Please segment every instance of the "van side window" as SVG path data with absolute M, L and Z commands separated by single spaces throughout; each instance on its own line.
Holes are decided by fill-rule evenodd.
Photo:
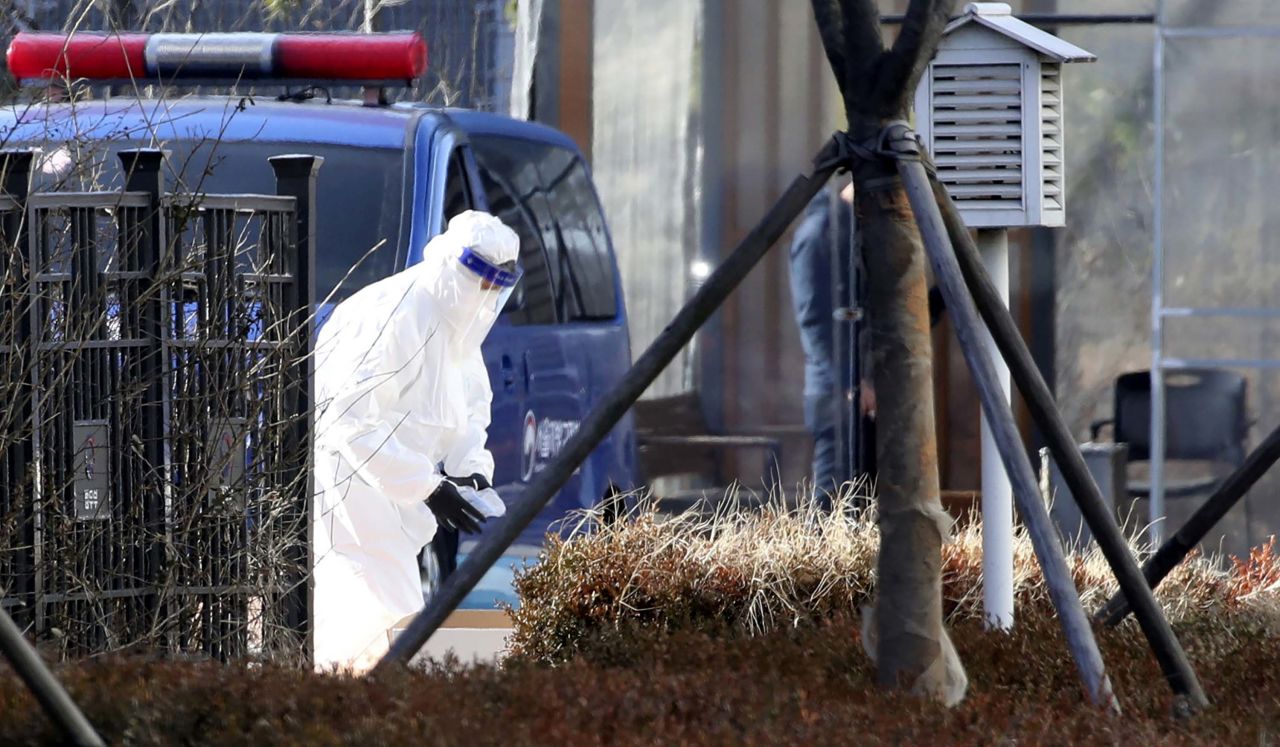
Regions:
M 613 319 L 617 314 L 617 296 L 613 266 L 603 214 L 584 163 L 576 154 L 561 148 L 549 148 L 538 164 L 551 212 L 555 218 L 562 262 L 567 265 L 565 276 L 575 303 L 570 306 L 569 318 L 583 320 Z
M 524 273 L 513 299 L 519 299 L 520 303 L 513 306 L 510 301 L 503 315 L 515 325 L 554 324 L 557 320 L 555 294 L 550 272 L 536 217 L 527 201 L 520 196 L 514 186 L 488 168 L 484 159 L 480 158 L 479 169 L 490 212 L 515 231 L 520 239 L 520 266 Z
M 473 207 L 467 180 L 461 147 L 452 151 L 449 160 L 446 179 L 443 209 L 444 225 L 455 216 Z
M 537 142 L 498 136 L 473 135 L 471 141 L 478 164 L 507 186 L 522 205 L 533 229 L 540 238 L 548 271 L 549 289 L 552 295 L 553 310 L 559 320 L 571 318 L 570 309 L 564 299 L 569 283 L 564 282 L 559 241 L 536 163 L 549 148 Z

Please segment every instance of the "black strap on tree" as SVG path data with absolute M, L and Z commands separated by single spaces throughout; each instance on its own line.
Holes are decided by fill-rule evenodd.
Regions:
M 837 173 L 853 172 L 857 165 L 862 164 L 882 167 L 883 175 L 863 183 L 864 190 L 889 189 L 900 183 L 900 177 L 891 170 L 902 156 L 894 149 L 895 128 L 901 126 L 910 131 L 908 123 L 895 119 L 884 126 L 874 137 L 859 142 L 847 131 L 836 131 L 820 152 L 815 162 L 817 167 L 832 166 L 838 169 Z
M 897 155 L 886 147 L 887 126 L 876 138 L 860 143 L 854 140 L 848 132 L 836 132 L 824 150 L 825 158 L 839 166 L 842 171 L 851 171 L 854 161 L 877 162 L 896 162 Z M 930 326 L 934 327 L 940 322 L 943 314 L 946 310 L 946 302 L 937 286 L 930 288 L 928 302 Z M 899 181 L 895 175 L 871 181 L 872 189 L 881 188 L 889 188 Z M 931 162 L 925 161 L 924 165 L 932 179 L 935 175 L 935 171 Z

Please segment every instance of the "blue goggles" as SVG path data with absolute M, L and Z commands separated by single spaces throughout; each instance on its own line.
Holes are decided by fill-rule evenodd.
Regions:
M 502 265 L 494 265 L 468 247 L 463 249 L 459 257 L 459 261 L 462 265 L 485 281 L 493 285 L 504 288 L 513 288 L 524 274 L 515 261 L 509 262 Z

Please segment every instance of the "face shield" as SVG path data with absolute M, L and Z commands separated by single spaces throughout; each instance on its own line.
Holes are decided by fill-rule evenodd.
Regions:
M 498 318 L 520 279 L 522 272 L 515 260 L 499 264 L 491 262 L 472 247 L 463 247 L 458 255 L 452 271 L 442 274 L 448 289 L 438 295 L 452 306 L 447 315 L 453 322 L 455 338 L 459 344 L 468 347 L 479 347 Z
M 465 247 L 459 257 L 459 263 L 480 279 L 481 290 L 493 296 L 495 313 L 501 313 L 523 274 L 516 261 L 510 261 L 500 264 L 491 263 L 470 247 Z

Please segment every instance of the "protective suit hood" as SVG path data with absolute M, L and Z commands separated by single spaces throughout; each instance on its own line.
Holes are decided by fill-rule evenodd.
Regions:
M 452 331 L 455 344 L 464 347 L 478 347 L 492 328 L 520 277 L 518 265 L 519 237 L 493 215 L 476 211 L 464 211 L 450 220 L 446 231 L 430 241 L 424 249 L 422 268 L 431 295 L 440 301 L 437 312 Z

